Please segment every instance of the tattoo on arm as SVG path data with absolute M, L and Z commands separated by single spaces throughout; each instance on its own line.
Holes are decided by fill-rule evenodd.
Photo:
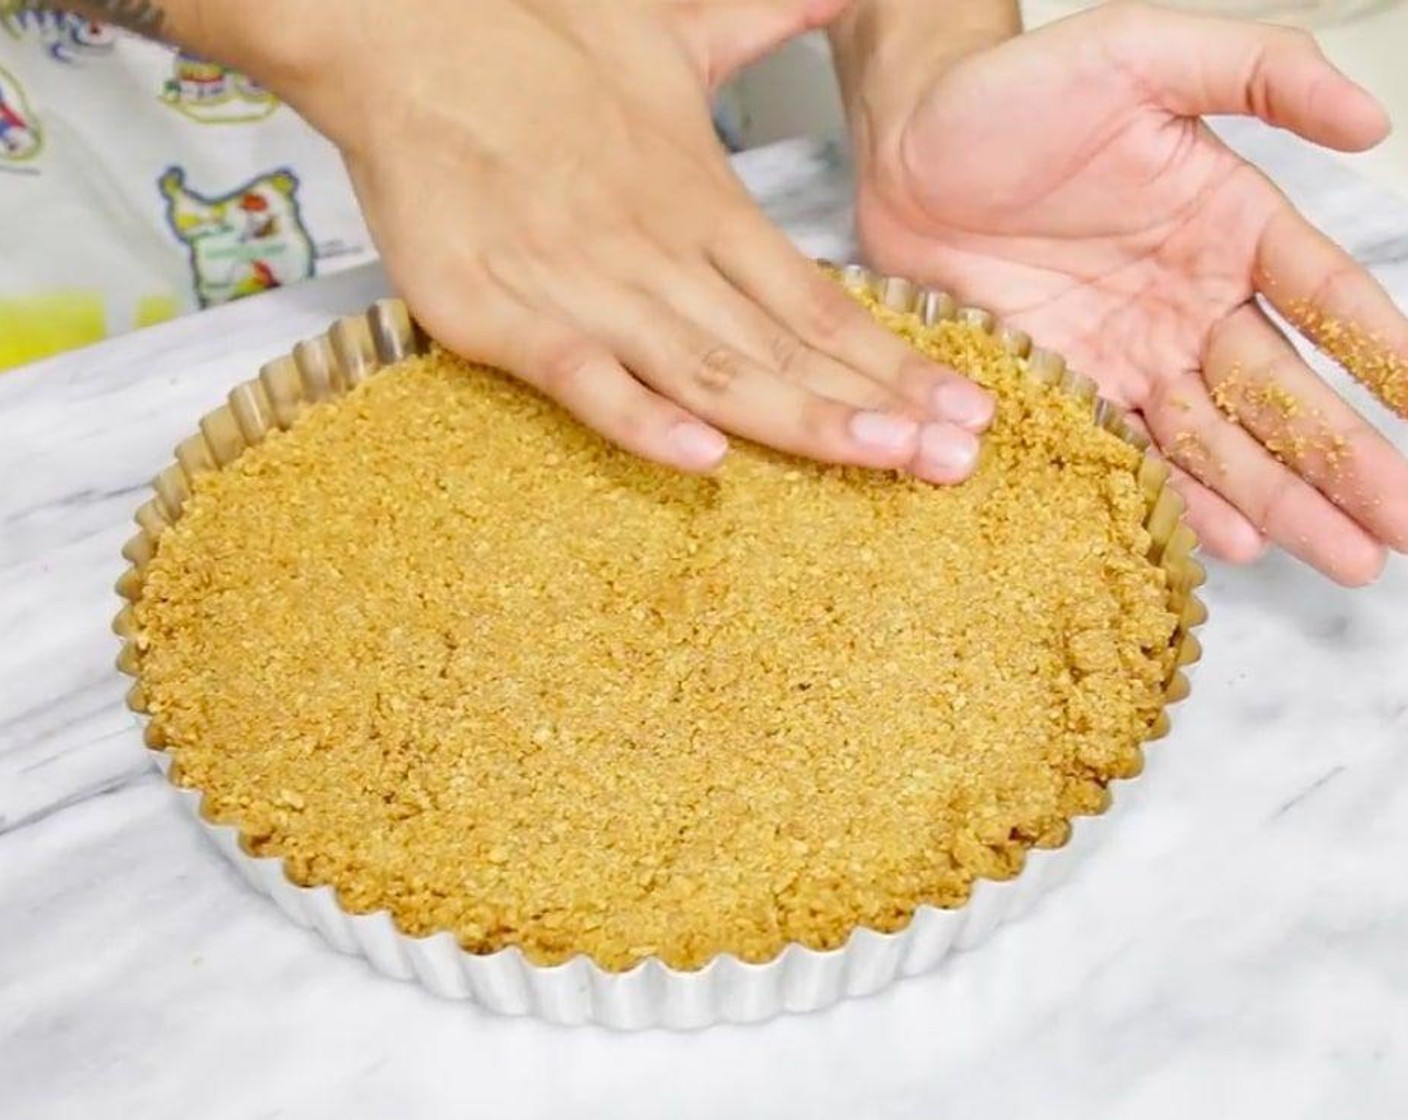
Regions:
M 149 37 L 160 37 L 165 17 L 162 7 L 154 0 L 80 0 L 70 3 L 63 0 L 21 0 L 21 7 L 33 9 L 78 9 L 84 14 L 113 25 Z

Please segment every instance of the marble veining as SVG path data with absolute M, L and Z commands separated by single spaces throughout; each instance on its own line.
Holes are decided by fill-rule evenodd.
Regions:
M 764 1117 L 1400 1117 L 1408 1108 L 1408 696 L 1408 564 L 1397 560 L 1375 589 L 1344 593 L 1280 556 L 1242 573 L 1213 568 L 1205 658 L 1172 737 L 1151 751 L 1148 775 L 1123 791 L 1107 843 L 1029 917 L 941 971 L 822 1015 L 689 1036 L 623 1036 L 497 1019 L 381 978 L 285 921 L 209 848 L 144 757 L 112 666 L 117 554 L 144 486 L 197 417 L 264 361 L 384 292 L 380 273 L 369 268 L 187 319 L 0 378 L 0 1110 L 0 1117 L 332 1117 L 402 1115 Z M 1296 200 L 1408 302 L 1408 208 L 1283 135 L 1221 122 L 1227 139 L 1274 174 Z M 836 146 L 799 141 L 740 156 L 739 173 L 810 254 L 850 257 L 844 163 Z

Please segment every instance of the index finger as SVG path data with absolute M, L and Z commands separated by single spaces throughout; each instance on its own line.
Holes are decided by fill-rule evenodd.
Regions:
M 1275 213 L 1263 231 L 1257 249 L 1256 274 L 1258 289 L 1289 322 L 1362 384 L 1399 417 L 1408 419 L 1408 322 L 1386 290 L 1347 252 L 1305 219 L 1287 202 Z
M 1408 551 L 1408 461 L 1306 364 L 1284 335 L 1257 305 L 1248 303 L 1211 332 L 1204 364 L 1204 378 L 1214 400 L 1277 457 L 1377 538 L 1401 552 Z
M 710 253 L 716 268 L 740 291 L 813 349 L 953 423 L 977 433 L 986 428 L 994 412 L 993 396 L 960 373 L 924 355 L 910 343 L 876 321 L 875 317 L 801 252 L 762 215 L 740 215 L 726 236 L 720 238 Z
M 1255 116 L 1274 126 L 1292 131 L 1306 139 L 1341 151 L 1362 151 L 1382 141 L 1391 129 L 1385 111 L 1372 96 L 1336 68 L 1325 55 L 1312 35 L 1300 29 L 1200 13 L 1153 10 L 1136 5 L 1112 5 L 1101 12 L 1130 59 L 1136 59 L 1146 86 L 1157 93 L 1165 107 L 1188 118 L 1222 113 Z M 1073 19 L 1067 26 L 1073 35 L 1083 30 Z

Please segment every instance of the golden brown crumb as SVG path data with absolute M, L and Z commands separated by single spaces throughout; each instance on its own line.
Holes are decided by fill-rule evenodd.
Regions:
M 1212 466 L 1211 454 L 1204 440 L 1194 431 L 1181 431 L 1174 437 L 1170 449 L 1170 456 L 1173 461 L 1199 478 L 1206 478 L 1210 473 Z
M 352 912 L 387 908 L 411 935 L 449 929 L 474 953 L 516 945 L 541 964 L 584 953 L 615 970 L 656 954 L 673 967 L 697 967 L 724 950 L 761 962 L 793 940 L 819 949 L 842 944 L 856 925 L 895 931 L 919 904 L 962 905 L 975 878 L 1012 876 L 1032 845 L 1061 843 L 1072 816 L 1102 809 L 1109 780 L 1135 773 L 1173 665 L 1165 575 L 1151 563 L 1136 451 L 1091 424 L 1088 407 L 1026 379 L 1023 364 L 973 327 L 936 326 L 876 310 L 893 329 L 997 391 L 1000 409 L 978 477 L 949 490 L 855 470 L 820 467 L 740 444 L 715 478 L 677 476 L 613 449 L 515 381 L 439 354 L 398 364 L 199 481 L 182 519 L 162 536 L 138 605 L 145 693 L 183 784 L 205 791 L 209 816 L 241 826 L 256 854 L 282 856 L 298 883 L 332 885 Z
M 1408 359 L 1396 352 L 1380 335 L 1369 333 L 1356 323 L 1339 320 L 1304 299 L 1291 305 L 1289 319 L 1353 377 L 1375 394 L 1378 399 L 1399 416 L 1408 419 Z
M 1235 366 L 1213 389 L 1212 394 L 1215 404 L 1233 420 L 1244 421 L 1250 413 L 1261 419 L 1278 421 L 1285 425 L 1305 415 L 1305 408 L 1298 398 L 1278 382 L 1265 378 L 1252 379 L 1247 377 L 1240 366 Z
M 1251 378 L 1238 366 L 1234 366 L 1225 377 L 1211 389 L 1214 404 L 1231 419 L 1251 432 L 1276 459 L 1295 470 L 1320 479 L 1333 479 L 1340 474 L 1350 456 L 1347 439 L 1332 429 L 1322 411 L 1308 408 L 1284 386 L 1266 377 Z
M 1240 365 L 1234 365 L 1223 379 L 1211 386 L 1210 394 L 1215 406 L 1234 422 L 1239 421 L 1238 408 L 1240 397 L 1245 380 L 1245 375 Z

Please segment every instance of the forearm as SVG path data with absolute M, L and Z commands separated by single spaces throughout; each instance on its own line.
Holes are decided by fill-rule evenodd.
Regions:
M 291 70 L 300 56 L 300 31 L 314 11 L 307 0 L 19 0 L 24 7 L 63 10 L 161 41 L 242 70 L 264 83 L 273 84 Z
M 62 0 L 19 0 L 18 8 L 35 10 L 60 10 L 100 21 L 153 38 L 161 38 L 167 17 L 166 9 L 169 5 L 180 9 L 188 5 L 181 0 L 176 0 L 172 6 L 158 0 L 96 0 L 89 2 Z
M 1023 30 L 1018 0 L 858 0 L 829 31 L 842 93 L 849 112 L 855 110 L 864 88 L 875 85 L 898 86 L 910 80 L 930 82 L 946 58 L 954 61 L 1019 34 Z M 896 89 L 896 94 L 901 97 L 919 92 Z

